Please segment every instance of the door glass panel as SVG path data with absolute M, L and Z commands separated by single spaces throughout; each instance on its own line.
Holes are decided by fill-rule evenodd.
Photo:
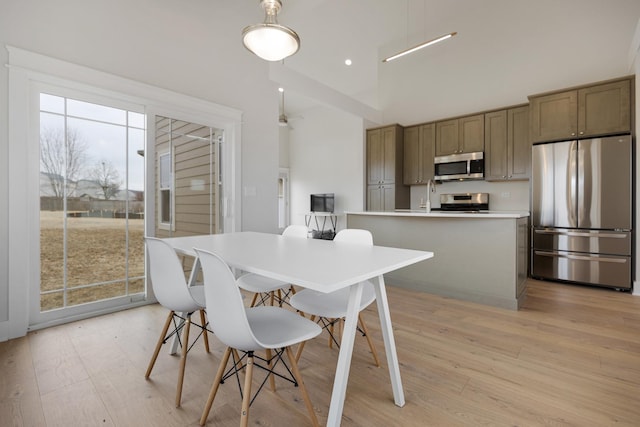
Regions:
M 144 160 L 145 122 L 143 114 L 65 97 L 42 93 L 40 97 L 40 255 L 41 289 L 40 310 L 45 311 L 144 292 L 144 245 L 143 241 L 144 183 Z

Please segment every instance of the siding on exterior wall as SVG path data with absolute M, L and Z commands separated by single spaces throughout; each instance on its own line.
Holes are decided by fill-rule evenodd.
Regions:
M 172 188 L 174 201 L 172 214 L 173 226 L 172 230 L 156 226 L 156 235 L 160 237 L 216 233 L 219 228 L 218 202 L 218 178 L 219 174 L 218 155 L 218 145 L 216 141 L 216 130 L 205 126 L 158 116 L 156 122 L 155 195 L 157 199 L 155 215 L 158 219 L 159 197 L 159 155 L 168 152 L 172 153 L 173 184 Z

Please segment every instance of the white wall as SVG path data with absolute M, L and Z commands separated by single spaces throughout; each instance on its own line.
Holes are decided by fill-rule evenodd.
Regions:
M 340 215 L 345 211 L 362 211 L 364 204 L 363 188 L 364 148 L 364 125 L 362 119 L 329 107 L 320 107 L 303 112 L 304 119 L 295 120 L 289 134 L 289 145 L 291 188 L 291 224 L 305 224 L 305 214 L 309 212 L 310 193 L 335 193 L 336 213 Z M 338 218 L 338 229 L 346 228 L 346 220 L 343 215 Z

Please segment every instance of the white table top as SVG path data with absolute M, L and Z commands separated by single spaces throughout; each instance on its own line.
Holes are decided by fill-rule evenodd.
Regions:
M 164 240 L 181 253 L 195 256 L 194 248 L 206 250 L 218 254 L 232 267 L 291 283 L 322 292 L 331 292 L 409 265 L 434 257 L 432 252 L 377 246 L 369 246 L 315 239 L 288 238 L 273 234 L 250 232 L 224 233 L 223 234 L 168 238 Z

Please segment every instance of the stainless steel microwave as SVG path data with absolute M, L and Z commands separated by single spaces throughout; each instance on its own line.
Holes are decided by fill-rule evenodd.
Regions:
M 452 180 L 484 179 L 484 152 L 471 152 L 469 153 L 454 154 L 445 156 L 437 156 L 434 158 L 435 168 L 434 179 L 439 181 Z

